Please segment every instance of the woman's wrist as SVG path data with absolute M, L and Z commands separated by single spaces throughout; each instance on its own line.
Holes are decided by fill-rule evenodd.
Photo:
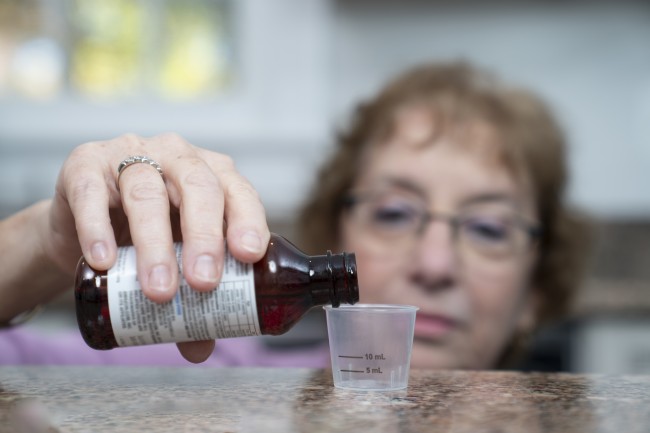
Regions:
M 50 235 L 47 230 L 50 203 L 44 200 L 29 207 L 0 223 L 0 267 L 2 271 L 0 277 L 0 328 L 23 323 L 34 315 L 39 305 L 43 305 L 72 285 L 72 277 L 64 272 L 54 261 L 51 254 L 46 253 Z

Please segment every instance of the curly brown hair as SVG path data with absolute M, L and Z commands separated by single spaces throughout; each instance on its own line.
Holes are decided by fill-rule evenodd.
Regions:
M 536 201 L 541 234 L 538 244 L 538 260 L 531 279 L 531 286 L 538 294 L 537 324 L 558 317 L 565 313 L 582 277 L 589 237 L 589 226 L 586 218 L 565 205 L 564 195 L 568 176 L 566 164 L 566 146 L 563 133 L 548 108 L 539 98 L 527 91 L 504 86 L 490 74 L 462 62 L 446 64 L 428 64 L 411 69 L 390 83 L 374 98 L 358 106 L 349 126 L 339 134 L 335 151 L 321 169 L 310 195 L 299 216 L 297 230 L 299 244 L 310 253 L 322 252 L 327 249 L 336 249 L 339 244 L 341 214 L 344 210 L 344 198 L 355 182 L 366 151 L 385 142 L 390 135 L 397 109 L 416 104 L 428 106 L 437 126 L 435 135 L 444 135 L 446 126 L 463 125 L 478 121 L 491 125 L 499 137 L 498 158 L 519 179 L 526 179 L 531 185 Z

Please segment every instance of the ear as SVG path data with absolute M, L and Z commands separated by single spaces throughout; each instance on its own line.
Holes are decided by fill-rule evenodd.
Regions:
M 530 334 L 535 329 L 538 319 L 538 311 L 540 304 L 540 299 L 539 292 L 533 286 L 527 289 L 527 293 L 522 300 L 522 307 L 517 321 L 516 328 L 517 331 L 526 335 Z
M 539 250 L 537 246 L 530 250 L 526 259 L 527 263 L 529 279 L 522 301 L 521 310 L 515 327 L 516 331 L 525 335 L 530 335 L 535 328 L 538 322 L 538 313 L 542 301 L 539 290 L 534 283 L 532 276 L 538 263 L 539 257 Z

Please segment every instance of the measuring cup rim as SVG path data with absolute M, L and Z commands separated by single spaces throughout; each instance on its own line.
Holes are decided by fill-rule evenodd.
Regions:
M 335 308 L 330 305 L 327 305 L 323 307 L 327 312 L 334 311 L 364 312 L 373 313 L 381 312 L 382 313 L 393 313 L 414 312 L 420 309 L 418 307 L 409 305 L 393 304 L 356 304 L 352 305 L 342 305 Z

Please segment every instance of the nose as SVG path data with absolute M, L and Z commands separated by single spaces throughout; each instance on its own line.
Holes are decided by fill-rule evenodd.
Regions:
M 457 254 L 452 227 L 445 220 L 439 219 L 435 219 L 430 222 L 422 233 L 415 251 L 416 257 L 413 258 L 415 276 L 419 282 L 428 288 L 437 288 L 444 287 L 451 284 L 457 271 Z

